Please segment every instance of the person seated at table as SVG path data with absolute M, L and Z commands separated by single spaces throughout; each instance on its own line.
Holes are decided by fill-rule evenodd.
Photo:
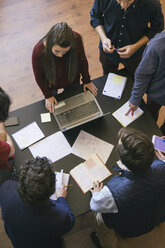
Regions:
M 161 160 L 154 160 L 155 151 L 152 143 L 145 134 L 137 130 L 129 128 L 123 128 L 118 132 L 119 141 L 117 147 L 118 154 L 121 161 L 126 167 L 126 170 L 121 169 L 119 174 L 110 179 L 106 186 L 103 187 L 102 183 L 95 182 L 92 190 L 91 188 L 92 196 L 90 203 L 90 208 L 97 213 L 97 220 L 100 220 L 100 224 L 97 229 L 97 234 L 92 232 L 91 237 L 94 242 L 100 242 L 100 247 L 108 248 L 113 247 L 118 247 L 119 242 L 127 238 L 140 237 L 145 238 L 145 234 L 153 230 L 156 226 L 165 221 L 165 161 Z M 131 240 L 133 241 L 137 239 L 135 238 Z
M 6 131 L 5 126 L 5 122 L 8 117 L 8 115 L 10 104 L 10 99 L 6 92 L 0 87 L 0 185 L 6 180 L 8 180 L 11 176 L 11 166 L 13 166 L 13 162 L 15 151 L 13 143 L 11 138 Z
M 45 247 L 52 248 L 54 247 L 59 248 L 63 247 L 63 241 L 62 236 L 71 230 L 75 222 L 75 218 L 69 207 L 66 199 L 67 193 L 67 189 L 63 186 L 58 190 L 56 192 L 57 200 L 55 201 L 50 199 L 50 197 L 55 191 L 55 176 L 50 161 L 45 157 L 42 158 L 38 157 L 31 160 L 27 160 L 20 168 L 19 182 L 8 180 L 0 187 L 0 204 L 2 211 L 2 217 L 4 222 L 5 230 L 11 241 L 14 247 L 21 248 L 47 248 Z
M 135 73 L 135 79 L 134 84 L 129 101 L 129 107 L 128 111 L 126 115 L 130 112 L 134 113 L 140 104 L 142 98 L 145 92 L 147 95 L 147 106 L 156 121 L 158 120 L 159 112 L 160 108 L 165 105 L 165 72 L 164 68 L 165 60 L 165 32 L 163 31 L 162 33 L 158 34 L 152 39 L 150 41 L 143 54 L 142 59 Z M 165 136 L 165 121 L 160 128 Z
M 55 106 L 57 104 L 57 100 L 55 97 L 57 93 L 57 90 L 62 88 L 67 89 L 80 85 L 80 76 L 82 76 L 83 87 L 85 93 L 87 88 L 96 96 L 97 94 L 97 89 L 90 79 L 88 68 L 88 64 L 83 45 L 81 36 L 76 32 L 72 31 L 71 27 L 68 26 L 66 22 L 62 22 L 54 25 L 46 35 L 35 46 L 33 50 L 32 57 L 32 62 L 33 70 L 36 81 L 42 92 L 45 98 L 45 106 L 50 112 L 54 112 Z

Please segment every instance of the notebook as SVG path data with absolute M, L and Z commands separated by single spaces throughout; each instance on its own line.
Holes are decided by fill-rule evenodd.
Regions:
M 126 116 L 125 114 L 127 113 L 130 107 L 129 106 L 129 101 L 128 101 L 112 114 L 120 123 L 123 127 L 127 127 L 127 126 L 138 118 L 143 114 L 143 110 L 141 110 L 138 106 L 138 109 L 134 112 L 133 116 L 131 112 Z
M 118 75 L 113 73 L 109 73 L 108 76 L 108 77 L 105 84 L 102 94 L 108 96 L 118 99 L 121 99 L 122 94 L 125 87 L 126 81 L 127 81 L 127 77 L 121 76 Z
M 85 123 L 103 116 L 103 113 L 96 99 L 93 94 L 89 91 L 88 90 L 85 94 L 84 92 L 68 98 L 63 101 L 57 104 L 61 106 L 57 108 L 56 107 L 53 114 L 58 125 L 60 130 L 63 132 L 70 129 Z
M 88 192 L 93 186 L 93 182 L 99 181 L 100 183 L 108 177 L 112 175 L 112 174 L 100 158 L 97 154 L 93 154 L 92 156 L 83 163 L 80 164 L 73 168 L 70 172 L 71 175 L 77 183 L 81 189 L 84 193 Z
M 60 189 L 62 184 L 65 186 L 68 186 L 69 178 L 70 178 L 70 174 L 62 172 L 64 171 L 62 169 L 61 172 L 55 172 L 56 178 L 55 182 L 55 186 L 56 190 L 59 189 Z M 56 193 L 56 191 L 50 196 L 50 199 L 55 200 L 57 200 Z

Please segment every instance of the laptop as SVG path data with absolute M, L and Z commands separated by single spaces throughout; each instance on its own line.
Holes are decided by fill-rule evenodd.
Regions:
M 103 113 L 96 99 L 93 94 L 89 91 L 88 90 L 85 94 L 84 92 L 68 98 L 63 101 L 58 103 L 53 114 L 58 125 L 60 130 L 63 132 L 80 125 L 103 116 Z

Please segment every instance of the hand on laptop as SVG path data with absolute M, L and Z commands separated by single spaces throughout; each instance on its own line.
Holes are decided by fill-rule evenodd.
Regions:
M 45 99 L 45 106 L 47 110 L 51 113 L 53 113 L 55 108 L 55 104 L 59 104 L 58 103 L 55 97 L 53 95 L 52 97 Z
M 98 90 L 94 84 L 92 83 L 94 82 L 89 82 L 91 83 L 85 84 L 83 86 L 84 92 L 86 92 L 86 88 L 87 88 L 92 92 L 94 96 L 97 96 Z

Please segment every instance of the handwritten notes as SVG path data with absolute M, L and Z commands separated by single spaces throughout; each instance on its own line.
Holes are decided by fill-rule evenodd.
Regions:
M 96 181 L 102 182 L 103 180 L 113 174 L 111 174 L 111 173 L 102 161 L 97 154 L 94 154 L 94 155 L 84 162 L 73 168 L 70 172 L 71 175 L 77 183 L 83 192 L 85 193 L 90 190 L 93 186 L 93 182 Z
M 88 159 L 92 154 L 97 153 L 105 164 L 114 146 L 113 145 L 98 138 L 82 130 L 81 130 L 79 134 L 72 147 L 72 153 L 84 159 Z

